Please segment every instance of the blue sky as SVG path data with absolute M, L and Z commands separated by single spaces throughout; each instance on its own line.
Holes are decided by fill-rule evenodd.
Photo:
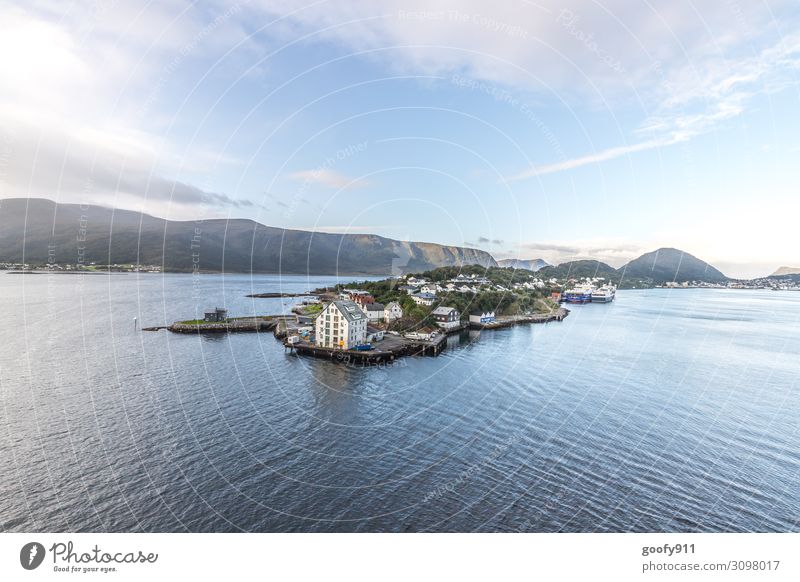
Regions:
M 800 181 L 800 117 L 798 113 L 799 11 L 795 1 L 677 1 L 661 7 L 618 1 L 423 2 L 187 2 L 171 0 L 157 3 L 48 2 L 0 3 L 0 48 L 6 56 L 0 64 L 0 197 L 36 196 L 141 210 L 168 218 L 245 217 L 276 226 L 334 232 L 375 233 L 397 238 L 481 247 L 498 257 L 541 258 L 553 262 L 593 256 L 616 266 L 657 246 L 677 246 L 713 263 L 731 276 L 762 276 L 785 264 L 800 266 L 796 236 L 796 186 Z

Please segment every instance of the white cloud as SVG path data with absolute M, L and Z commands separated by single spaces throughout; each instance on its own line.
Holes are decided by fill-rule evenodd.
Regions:
M 616 238 L 593 238 L 567 241 L 522 241 L 516 244 L 516 251 L 504 253 L 497 253 L 497 258 L 511 258 L 528 260 L 543 259 L 549 263 L 555 265 L 565 262 L 586 259 L 592 259 L 604 262 L 614 267 L 619 267 L 644 253 L 666 245 L 660 245 L 654 242 L 633 241 Z
M 355 51 L 368 51 L 368 57 L 397 70 L 430 75 L 460 75 L 523 91 L 540 91 L 570 102 L 576 98 L 613 111 L 618 103 L 643 109 L 648 117 L 627 144 L 544 163 L 517 173 L 509 179 L 516 180 L 563 171 L 681 142 L 712 130 L 743 112 L 750 97 L 757 92 L 776 90 L 788 82 L 796 82 L 793 76 L 797 63 L 798 36 L 781 37 L 781 30 L 792 30 L 793 18 L 783 13 L 794 5 L 788 0 L 736 4 L 725 0 L 698 2 L 679 0 L 654 6 L 621 0 L 591 3 L 580 0 L 515 1 L 488 3 L 481 0 L 357 0 L 349 2 L 319 2 L 300 8 L 291 0 L 262 0 L 256 6 L 291 23 L 286 29 L 288 34 L 308 33 L 312 39 L 336 43 Z
M 638 152 L 667 146 L 689 138 L 676 135 L 669 138 L 652 140 L 608 149 L 592 154 L 555 163 L 536 166 L 507 178 L 506 181 L 516 181 L 572 169 L 591 164 L 602 162 Z
M 645 140 L 554 163 L 536 166 L 508 177 L 509 182 L 572 169 L 621 157 L 642 151 L 670 146 L 718 128 L 720 124 L 742 114 L 751 98 L 758 93 L 771 93 L 791 84 L 797 85 L 796 75 L 800 60 L 800 33 L 788 37 L 778 38 L 775 43 L 753 56 L 727 59 L 720 56 L 704 57 L 674 72 L 671 78 L 664 80 L 653 94 L 655 113 L 643 122 L 635 134 L 653 136 Z
M 150 200 L 164 212 L 164 200 L 183 208 L 252 205 L 221 194 L 181 181 L 180 176 L 202 174 L 217 164 L 229 164 L 234 160 L 214 152 L 201 144 L 174 144 L 147 122 L 160 112 L 152 110 L 141 116 L 143 98 L 153 90 L 154 80 L 175 57 L 216 49 L 222 41 L 207 32 L 205 21 L 188 3 L 173 1 L 149 5 L 120 1 L 112 3 L 78 2 L 67 7 L 61 3 L 38 2 L 27 9 L 0 4 L 0 53 L 7 56 L 0 60 L 0 126 L 8 150 L 0 188 L 0 197 L 39 196 L 65 201 L 88 202 L 112 205 L 118 197 L 147 204 Z M 230 41 L 230 33 L 218 22 L 218 35 Z

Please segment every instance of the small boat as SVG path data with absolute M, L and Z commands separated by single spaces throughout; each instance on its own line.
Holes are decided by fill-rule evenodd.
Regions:
M 611 285 L 605 285 L 593 291 L 591 297 L 591 301 L 594 303 L 609 303 L 613 301 L 615 297 L 616 288 Z
M 575 289 L 566 290 L 563 295 L 563 298 L 566 303 L 575 304 L 584 304 L 592 301 L 592 288 L 573 288 Z
M 355 350 L 358 351 L 371 351 L 373 348 L 371 344 L 360 344 L 355 346 Z

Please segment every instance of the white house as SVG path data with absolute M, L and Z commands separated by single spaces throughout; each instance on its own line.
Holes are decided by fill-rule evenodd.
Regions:
M 436 296 L 428 293 L 422 293 L 411 296 L 412 300 L 419 305 L 432 306 L 435 300 L 436 300 Z
M 367 341 L 371 343 L 375 342 L 379 342 L 383 340 L 385 336 L 385 331 L 381 329 L 369 326 L 367 328 Z
M 496 315 L 494 311 L 490 312 L 475 313 L 471 314 L 469 319 L 471 324 L 475 324 L 482 325 L 493 323 L 496 321 Z
M 375 322 L 379 322 L 383 321 L 384 317 L 385 306 L 383 304 L 375 302 L 377 303 L 372 303 L 364 304 L 360 306 L 362 310 L 367 315 L 369 323 Z
M 384 317 L 385 321 L 392 321 L 403 318 L 404 313 L 402 308 L 398 302 L 391 302 L 385 306 L 384 313 Z
M 440 306 L 431 313 L 433 317 L 439 327 L 448 330 L 459 327 L 460 323 L 460 313 L 454 307 L 446 307 Z
M 429 283 L 420 287 L 420 292 L 435 295 L 442 289 L 438 284 L 434 283 Z
M 327 305 L 316 319 L 316 345 L 322 347 L 344 349 L 352 349 L 357 345 L 365 343 L 367 338 L 367 326 L 368 320 L 367 316 L 355 302 L 344 300 L 333 302 Z

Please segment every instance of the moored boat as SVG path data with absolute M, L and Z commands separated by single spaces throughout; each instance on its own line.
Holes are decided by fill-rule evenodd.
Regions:
M 563 298 L 566 303 L 577 304 L 584 304 L 592 301 L 592 288 L 573 288 L 575 289 L 566 290 L 563 295 Z
M 606 285 L 594 290 L 591 295 L 591 301 L 594 303 L 607 303 L 612 302 L 615 298 L 616 288 L 611 285 Z

